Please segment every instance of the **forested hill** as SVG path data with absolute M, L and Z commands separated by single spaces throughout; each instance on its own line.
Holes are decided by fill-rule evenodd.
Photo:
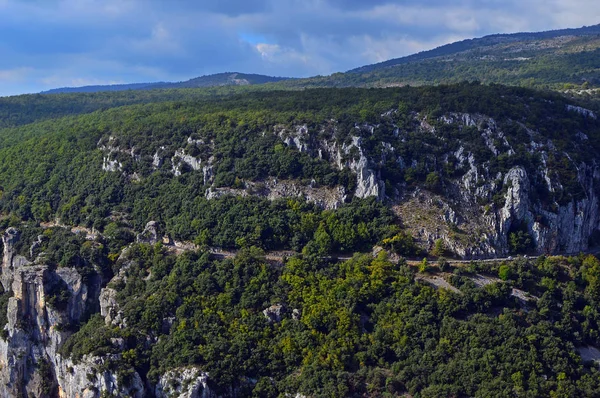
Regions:
M 246 91 L 219 96 L 204 90 L 161 91 L 16 97 L 7 101 L 33 113 L 8 112 L 0 129 L 0 224 L 3 254 L 0 296 L 0 396 L 73 397 L 129 396 L 134 397 L 385 397 L 390 396 L 437 397 L 600 397 L 600 261 L 592 255 L 554 256 L 550 254 L 596 252 L 600 239 L 600 117 L 587 101 L 575 102 L 556 93 L 513 87 L 464 83 L 455 85 L 377 89 L 334 88 L 293 91 Z M 538 258 L 477 262 L 478 258 L 539 254 Z M 474 259 L 471 263 L 452 267 L 447 257 Z M 415 268 L 404 257 L 422 259 Z
M 443 239 L 456 255 L 467 256 L 526 251 L 578 251 L 591 245 L 599 225 L 595 212 L 598 183 L 595 170 L 600 139 L 597 114 L 558 95 L 508 87 L 466 84 L 449 86 L 377 90 L 349 89 L 308 90 L 300 92 L 258 92 L 214 98 L 188 97 L 182 101 L 170 101 L 116 108 L 81 116 L 58 119 L 1 130 L 0 143 L 2 193 L 0 210 L 20 218 L 46 222 L 57 217 L 65 222 L 103 229 L 114 212 L 120 212 L 139 231 L 149 219 L 161 222 L 172 237 L 182 240 L 194 240 L 215 226 L 209 221 L 234 203 L 228 201 L 231 196 L 245 196 L 249 207 L 256 198 L 282 217 L 285 211 L 265 199 L 299 197 L 318 207 L 333 210 L 358 199 L 377 198 L 379 202 L 402 203 L 395 211 L 403 217 L 415 214 L 407 193 L 421 191 L 441 206 L 422 211 L 432 216 L 403 222 L 413 235 L 419 231 L 421 247 L 429 251 L 434 240 Z M 235 247 L 239 238 L 272 249 L 302 249 L 311 239 L 313 231 L 289 231 L 294 224 L 273 218 L 260 219 L 237 217 L 233 224 L 221 224 L 222 234 L 211 232 L 211 242 L 223 247 Z M 361 234 L 339 235 L 332 243 L 335 250 L 352 251 L 389 237 L 387 232 L 359 217 L 348 223 L 365 223 L 370 239 L 363 242 Z M 587 206 L 590 215 L 583 224 L 577 221 L 574 206 Z M 438 216 L 444 220 L 444 229 L 435 223 Z M 263 224 L 259 234 L 253 226 L 256 222 Z
M 435 49 L 358 68 L 343 73 L 299 79 L 295 79 L 229 72 L 204 76 L 181 82 L 162 82 L 52 89 L 44 93 L 60 93 L 151 90 L 160 89 L 255 86 L 265 85 L 264 90 L 295 89 L 322 87 L 384 87 L 410 85 L 451 84 L 466 81 L 477 81 L 562 91 L 573 90 L 591 95 L 597 95 L 595 89 L 600 87 L 600 24 L 588 27 L 539 32 L 508 34 L 497 34 L 448 44 Z
M 283 82 L 280 84 L 291 87 L 385 87 L 389 86 L 452 83 L 463 81 L 476 81 L 560 90 L 576 88 L 582 90 L 600 87 L 600 24 L 590 27 L 535 33 L 523 33 L 507 35 L 495 35 L 449 44 L 433 50 L 358 68 L 345 73 L 338 73 L 327 76 Z
M 561 37 L 575 37 L 596 36 L 600 35 L 600 24 L 594 26 L 572 29 L 565 29 L 540 32 L 528 32 L 509 34 L 498 34 L 490 35 L 480 38 L 469 39 L 441 46 L 437 48 L 400 58 L 393 59 L 379 63 L 361 67 L 348 71 L 350 73 L 363 73 L 402 64 L 421 61 L 434 58 L 455 55 L 468 51 L 479 50 L 494 46 L 537 41 L 541 42 Z M 518 44 L 514 47 L 505 47 L 505 50 L 511 50 L 518 51 Z
M 193 89 L 166 89 L 144 90 L 132 90 L 113 92 L 79 93 L 69 93 L 49 95 L 39 94 L 23 95 L 7 97 L 0 97 L 0 128 L 19 126 L 41 120 L 62 118 L 63 116 L 83 114 L 132 104 L 152 103 L 170 101 L 189 101 L 220 97 L 243 92 L 267 90 L 266 86 L 259 85 L 251 86 L 232 86 L 212 87 Z
M 69 87 L 53 89 L 42 93 L 43 94 L 77 93 L 81 92 L 86 93 L 137 90 L 170 89 L 185 88 L 200 88 L 211 87 L 234 86 L 245 86 L 269 83 L 282 81 L 288 78 L 276 77 L 254 74 L 248 74 L 228 72 L 203 76 L 180 82 L 160 82 L 148 83 L 126 84 L 87 86 L 79 87 Z

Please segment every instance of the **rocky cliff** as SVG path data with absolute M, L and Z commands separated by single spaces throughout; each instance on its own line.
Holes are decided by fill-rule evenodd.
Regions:
M 116 301 L 116 293 L 97 275 L 84 277 L 74 268 L 56 268 L 44 264 L 43 256 L 38 256 L 33 262 L 17 253 L 15 247 L 20 238 L 19 230 L 9 227 L 2 236 L 3 250 L 1 282 L 5 292 L 11 295 L 8 301 L 7 315 L 8 323 L 4 326 L 3 335 L 0 341 L 0 397 L 98 398 L 104 396 L 212 398 L 216 396 L 207 385 L 207 374 L 196 368 L 179 369 L 171 371 L 160 377 L 155 386 L 147 382 L 133 369 L 115 369 L 111 364 L 121 360 L 121 353 L 100 356 L 86 355 L 77 360 L 62 355 L 60 349 L 79 324 L 87 319 L 91 313 L 100 312 L 106 323 L 121 327 L 124 321 Z M 117 349 L 122 349 L 124 341 L 116 338 L 113 343 Z M 62 295 L 63 300 L 57 300 L 57 295 Z M 125 370 L 129 377 L 121 376 Z
M 530 128 L 514 123 L 522 134 L 527 133 L 528 142 L 519 142 L 504 131 L 502 126 L 494 119 L 480 114 L 450 113 L 434 119 L 413 113 L 411 130 L 402 131 L 393 121 L 394 111 L 389 111 L 389 125 L 355 125 L 349 139 L 341 144 L 335 138 L 339 127 L 335 123 L 310 134 L 305 126 L 286 133 L 279 132 L 285 143 L 330 161 L 340 169 L 349 168 L 356 176 L 356 188 L 354 195 L 361 198 L 372 196 L 391 202 L 406 227 L 412 230 L 424 248 L 431 249 L 436 240 L 442 239 L 453 254 L 469 258 L 485 257 L 508 254 L 515 249 L 511 244 L 511 234 L 521 231 L 530 238 L 531 244 L 527 249 L 537 253 L 575 253 L 588 250 L 600 228 L 600 215 L 598 197 L 600 185 L 600 171 L 595 160 L 575 161 L 566 150 L 559 150 L 551 139 Z M 459 170 L 440 181 L 438 185 L 398 183 L 390 185 L 395 192 L 385 192 L 386 183 L 380 174 L 392 160 L 404 171 L 417 168 L 419 162 L 424 162 L 434 177 L 440 175 L 445 168 L 455 167 Z M 441 142 L 447 149 L 443 151 L 432 147 L 431 154 L 412 155 L 410 164 L 402 154 L 404 144 L 416 135 L 420 140 Z M 364 140 L 369 140 L 372 149 L 376 130 L 391 131 L 387 139 L 379 141 L 375 150 L 365 148 Z M 570 107 L 569 110 L 595 120 L 596 116 L 592 111 Z M 579 132 L 575 148 L 586 145 L 587 136 Z M 459 139 L 447 134 L 448 129 L 458 136 L 469 131 L 468 139 Z M 555 166 L 558 158 L 568 172 Z M 315 136 L 328 136 L 331 138 L 318 141 Z M 483 157 L 477 153 L 485 152 L 488 158 Z
M 353 197 L 375 197 L 392 205 L 403 223 L 425 249 L 431 249 L 435 241 L 441 239 L 449 250 L 460 257 L 473 258 L 510 254 L 521 243 L 520 250 L 538 253 L 575 253 L 589 249 L 600 229 L 599 197 L 600 175 L 595 155 L 583 156 L 591 139 L 582 131 L 566 131 L 571 137 L 565 142 L 562 136 L 552 137 L 542 131 L 544 126 L 527 125 L 514 119 L 498 120 L 484 114 L 451 112 L 433 116 L 415 112 L 402 116 L 396 109 L 382 114 L 378 124 L 363 123 L 350 125 L 332 119 L 319 125 L 273 126 L 261 135 L 273 134 L 283 145 L 330 164 L 337 171 L 350 171 L 354 179 L 351 187 L 324 187 L 298 180 L 279 180 L 270 176 L 258 181 L 244 181 L 236 187 L 220 187 L 214 185 L 214 171 L 221 166 L 213 154 L 215 142 L 187 137 L 186 148 L 161 146 L 154 149 L 153 156 L 138 156 L 135 147 L 119 147 L 114 145 L 118 140 L 111 136 L 102 140 L 98 147 L 105 153 L 103 168 L 109 172 L 121 170 L 110 165 L 131 161 L 140 169 L 157 169 L 166 161 L 172 164 L 169 172 L 178 177 L 184 169 L 201 174 L 206 189 L 205 198 L 212 199 L 225 195 L 245 196 L 255 195 L 273 199 L 285 197 L 300 197 L 328 209 L 336 208 Z M 569 105 L 564 111 L 593 123 L 598 118 L 593 111 Z M 516 242 L 514 236 L 523 237 L 523 243 Z M 193 157 L 185 151 L 204 154 Z
M 102 282 L 97 274 L 85 280 L 74 268 L 54 268 L 44 264 L 41 256 L 32 262 L 15 252 L 15 245 L 19 239 L 19 231 L 9 227 L 2 237 L 4 247 L 1 279 L 4 290 L 13 295 L 9 299 L 7 311 L 8 322 L 4 327 L 4 334 L 0 342 L 0 397 L 99 397 L 103 393 L 140 397 L 145 396 L 145 387 L 137 373 L 126 386 L 118 382 L 118 375 L 102 367 L 107 358 L 87 357 L 76 363 L 60 354 L 59 349 L 72 332 L 70 330 L 97 308 Z M 57 295 L 62 295 L 63 300 L 57 300 Z

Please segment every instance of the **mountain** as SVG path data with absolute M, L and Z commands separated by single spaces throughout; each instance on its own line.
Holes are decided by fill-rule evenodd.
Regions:
M 44 398 L 126 396 L 139 398 L 262 397 L 471 396 L 600 397 L 600 174 L 600 104 L 595 99 L 599 26 L 580 29 L 492 36 L 456 43 L 428 52 L 327 77 L 275 81 L 271 77 L 226 73 L 175 83 L 87 88 L 91 91 L 0 97 L 0 396 Z
M 534 32 L 507 34 L 497 34 L 486 36 L 481 38 L 469 39 L 445 45 L 432 50 L 422 52 L 402 58 L 392 59 L 387 61 L 350 70 L 349 73 L 363 73 L 407 63 L 422 61 L 435 58 L 454 56 L 471 52 L 475 52 L 487 49 L 491 52 L 504 53 L 516 53 L 529 50 L 535 50 L 534 46 L 537 45 L 541 49 L 545 44 L 547 49 L 556 48 L 560 48 L 561 41 L 567 40 L 568 37 L 581 37 L 596 36 L 600 35 L 600 24 L 593 26 L 574 29 L 565 29 L 542 32 Z M 557 44 L 551 41 L 555 39 L 560 39 Z
M 575 29 L 568 29 L 537 33 L 497 34 L 476 39 L 461 41 L 409 56 L 351 70 L 345 73 L 337 73 L 330 76 L 294 80 L 281 84 L 293 87 L 382 87 L 402 85 L 416 85 L 457 83 L 461 81 L 479 81 L 485 83 L 494 83 L 563 90 L 576 88 L 587 89 L 600 87 L 600 25 Z
M 59 88 L 46 91 L 41 94 L 78 93 L 107 92 L 117 91 L 140 90 L 165 89 L 186 88 L 198 88 L 228 86 L 241 86 L 256 85 L 277 82 L 289 79 L 288 78 L 276 77 L 254 74 L 233 73 L 229 72 L 203 76 L 182 82 L 170 83 L 166 82 L 146 83 L 126 84 L 73 87 Z
M 204 76 L 183 82 L 173 83 L 160 82 L 54 89 L 42 94 L 164 89 L 264 85 L 270 90 L 327 87 L 383 87 L 409 85 L 450 84 L 466 81 L 479 81 L 486 84 L 495 83 L 563 91 L 568 90 L 597 96 L 600 80 L 600 24 L 587 27 L 540 32 L 489 35 L 481 38 L 464 40 L 412 55 L 354 69 L 346 72 L 325 76 L 297 79 L 238 73 L 223 73 Z
M 600 120 L 594 103 L 520 87 L 464 83 L 452 85 L 376 89 L 336 88 L 290 91 L 245 91 L 213 96 L 202 90 L 134 91 L 136 103 L 123 106 L 123 93 L 39 95 L 18 97 L 10 102 L 32 110 L 42 97 L 57 99 L 27 118 L 17 115 L 0 130 L 0 222 L 3 249 L 0 297 L 0 396 L 67 396 L 201 397 L 234 396 L 516 396 L 597 396 L 600 391 L 597 362 L 600 357 L 600 261 L 592 255 L 600 243 Z M 77 109 L 90 113 L 61 115 L 78 100 L 89 103 Z

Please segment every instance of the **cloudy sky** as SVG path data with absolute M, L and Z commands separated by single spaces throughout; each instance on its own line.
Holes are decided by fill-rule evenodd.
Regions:
M 600 24 L 600 0 L 588 0 L 386 0 L 0 0 L 0 96 L 40 91 L 55 87 L 157 81 L 180 81 L 206 74 L 230 71 L 299 77 L 327 74 L 410 54 L 462 39 L 503 32 L 535 31 Z

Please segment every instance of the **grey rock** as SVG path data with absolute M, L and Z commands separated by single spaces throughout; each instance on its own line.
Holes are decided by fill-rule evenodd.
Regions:
M 45 236 L 43 235 L 38 235 L 37 240 L 34 241 L 30 247 L 29 252 L 30 258 L 32 258 L 33 259 L 43 243 Z
M 138 234 L 136 238 L 137 243 L 155 244 L 163 240 L 159 237 L 158 228 L 158 223 L 155 221 L 149 221 L 146 225 L 142 233 Z
M 209 375 L 196 367 L 186 368 L 174 369 L 161 376 L 155 388 L 155 394 L 156 398 L 215 398 L 219 396 L 209 388 L 208 383 Z
M 285 313 L 285 307 L 281 304 L 276 304 L 271 306 L 264 310 L 263 311 L 264 316 L 270 321 L 268 322 L 273 322 L 278 323 L 282 321 L 284 313 Z
M 105 321 L 107 325 L 115 325 L 119 326 L 123 324 L 123 314 L 118 305 L 116 298 L 117 293 L 115 289 L 109 288 L 103 288 L 100 293 L 99 297 L 100 311 L 101 316 L 104 317 Z
M 295 320 L 300 320 L 301 316 L 301 313 L 299 309 L 293 309 L 292 314 L 292 319 Z
M 101 281 L 99 276 L 89 278 L 85 283 L 75 268 L 59 268 L 55 270 L 43 264 L 32 264 L 23 257 L 16 254 L 14 245 L 18 242 L 20 232 L 10 227 L 2 236 L 4 247 L 2 267 L 2 282 L 7 291 L 11 291 L 13 295 L 9 300 L 7 307 L 8 325 L 4 328 L 8 336 L 6 340 L 0 339 L 0 397 L 21 396 L 50 397 L 99 397 L 104 393 L 122 396 L 145 397 L 147 392 L 140 376 L 134 372 L 128 385 L 118 385 L 117 375 L 109 371 L 98 372 L 98 366 L 116 358 L 86 358 L 77 364 L 59 355 L 59 349 L 71 333 L 63 326 L 78 323 L 87 312 L 94 311 L 94 303 L 98 303 L 100 292 Z M 69 291 L 70 297 L 66 304 L 58 309 L 50 306 L 48 293 L 56 284 L 60 284 Z M 49 374 L 41 374 L 38 367 L 43 363 L 48 364 Z M 90 380 L 88 374 L 97 375 Z

